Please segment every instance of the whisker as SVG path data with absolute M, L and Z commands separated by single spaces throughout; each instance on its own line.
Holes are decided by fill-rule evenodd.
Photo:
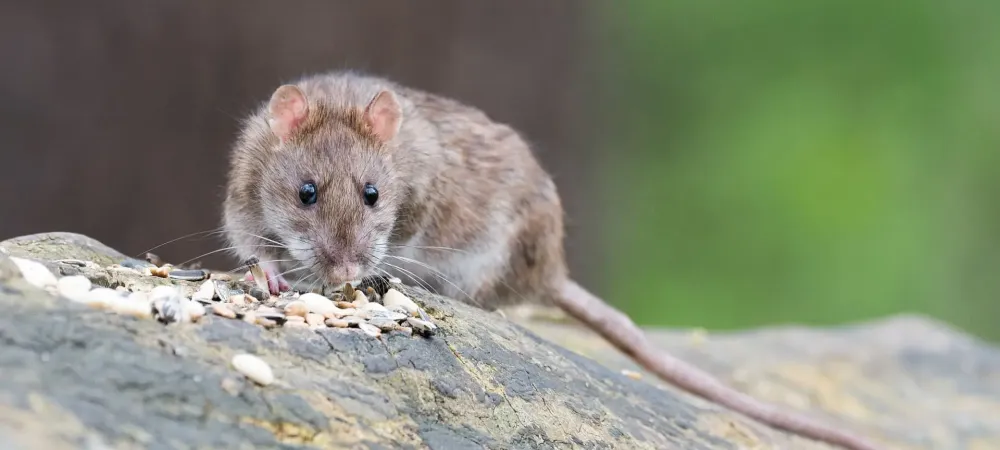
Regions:
M 176 266 L 181 266 L 189 263 L 195 260 L 217 253 L 225 251 L 231 251 L 240 247 L 238 246 L 231 246 L 218 249 L 198 256 L 190 259 L 181 263 L 176 264 Z M 262 244 L 257 246 L 253 246 L 252 248 L 277 248 L 288 249 L 283 246 L 278 246 L 266 244 Z
M 220 226 L 219 228 L 191 233 L 185 235 L 168 241 L 160 244 L 144 251 L 138 254 L 133 256 L 133 258 L 139 258 L 147 253 L 172 243 L 188 238 L 195 236 L 204 234 L 205 235 L 217 234 L 223 231 Z
M 386 255 L 387 258 L 394 258 L 401 261 L 413 263 L 425 268 L 431 271 L 433 275 L 448 283 L 474 303 L 476 302 L 474 298 L 467 293 L 449 279 L 439 270 L 427 264 L 420 261 L 409 258 L 393 255 Z
M 424 280 L 413 272 L 399 266 L 383 261 L 382 263 L 401 272 L 405 275 L 410 278 L 422 288 L 428 291 L 433 293 L 438 294 L 437 290 Z

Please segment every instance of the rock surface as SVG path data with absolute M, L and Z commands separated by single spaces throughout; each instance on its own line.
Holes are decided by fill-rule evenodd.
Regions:
M 270 329 L 211 315 L 196 323 L 161 324 L 153 320 L 117 315 L 57 297 L 20 280 L 4 255 L 37 259 L 59 276 L 81 274 L 102 287 L 134 287 L 142 283 L 181 285 L 192 295 L 200 283 L 130 275 L 101 269 L 125 257 L 93 239 L 63 232 L 22 237 L 0 243 L 0 424 L 0 441 L 8 448 L 224 448 L 519 449 L 523 448 L 732 449 L 755 448 L 817 449 L 830 447 L 775 431 L 658 382 L 648 374 L 639 379 L 622 374 L 620 369 L 641 370 L 592 334 L 573 326 L 539 319 L 510 319 L 410 288 L 404 292 L 425 306 L 440 329 L 433 337 L 387 333 L 373 339 L 357 329 Z M 890 448 L 963 449 L 1000 448 L 1000 351 L 935 322 L 915 317 L 899 317 L 877 322 L 827 329 L 781 328 L 708 336 L 651 330 L 655 342 L 751 394 L 862 432 Z M 240 352 L 258 356 L 272 368 L 275 381 L 263 387 L 249 381 L 229 364 Z M 95 266 L 55 261 L 64 259 L 96 262 Z

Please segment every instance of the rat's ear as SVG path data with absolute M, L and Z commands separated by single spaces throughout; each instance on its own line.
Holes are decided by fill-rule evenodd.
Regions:
M 308 114 L 308 104 L 305 95 L 298 87 L 291 85 L 282 85 L 273 93 L 268 106 L 268 122 L 272 132 L 282 140 L 286 140 L 306 118 Z
M 387 142 L 394 138 L 398 132 L 401 124 L 402 116 L 402 112 L 401 107 L 397 100 L 395 95 L 389 90 L 382 90 L 374 97 L 364 110 L 363 117 L 363 121 L 375 135 L 379 139 L 383 142 Z

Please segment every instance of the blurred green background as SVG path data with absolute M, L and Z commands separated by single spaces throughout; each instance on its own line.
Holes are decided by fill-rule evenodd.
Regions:
M 640 323 L 725 329 L 780 323 L 830 324 L 906 312 L 928 313 L 990 340 L 1000 339 L 1000 276 L 1000 200 L 1000 25 L 1000 2 L 778 1 L 735 2 L 652 1 L 596 2 L 590 20 L 600 30 L 609 128 L 601 138 L 601 153 L 609 169 L 600 179 L 608 208 L 602 215 L 609 232 L 607 274 L 615 302 Z

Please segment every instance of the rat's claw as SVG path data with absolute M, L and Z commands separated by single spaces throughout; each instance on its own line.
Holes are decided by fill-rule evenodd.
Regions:
M 291 286 L 283 276 L 275 273 L 273 269 L 264 268 L 265 277 L 267 278 L 268 289 L 270 294 L 279 296 L 280 292 L 291 290 Z M 250 282 L 254 281 L 253 275 L 248 271 L 245 277 L 246 281 Z

